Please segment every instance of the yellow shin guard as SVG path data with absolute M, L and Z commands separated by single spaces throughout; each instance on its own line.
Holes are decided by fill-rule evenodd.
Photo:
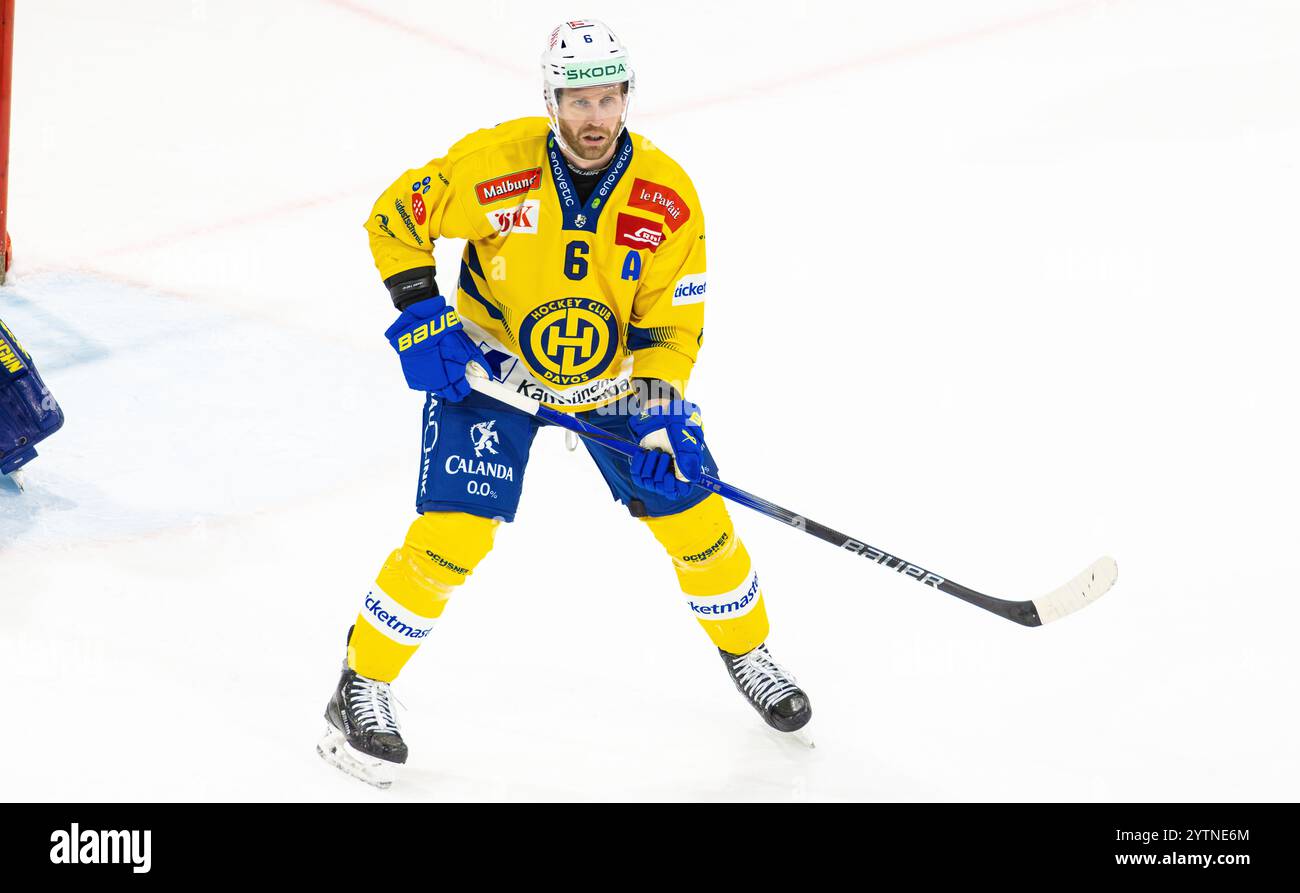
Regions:
M 675 515 L 643 519 L 673 561 L 681 589 L 692 612 L 716 646 L 734 654 L 746 653 L 766 641 L 769 627 L 761 591 L 745 546 L 737 537 L 723 499 L 715 493 L 693 508 Z
M 348 665 L 362 676 L 391 682 L 417 649 L 443 611 L 455 587 L 460 586 L 491 548 L 498 521 L 458 512 L 426 512 L 411 524 L 402 548 L 392 551 L 376 579 L 377 588 L 367 594 L 348 647 Z

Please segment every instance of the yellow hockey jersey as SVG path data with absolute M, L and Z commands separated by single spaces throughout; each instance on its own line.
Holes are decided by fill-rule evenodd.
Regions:
M 468 135 L 442 156 L 399 177 L 377 201 L 366 224 L 376 266 L 398 300 L 403 289 L 421 289 L 421 269 L 433 273 L 432 245 L 436 238 L 466 239 L 456 291 L 456 308 L 468 334 L 501 369 L 502 378 L 520 392 L 565 412 L 590 409 L 623 396 L 632 377 L 664 379 L 683 392 L 702 339 L 706 275 L 703 213 L 692 183 L 679 165 L 641 136 L 623 131 L 611 163 L 585 203 L 580 203 L 571 175 L 544 117 L 518 119 Z

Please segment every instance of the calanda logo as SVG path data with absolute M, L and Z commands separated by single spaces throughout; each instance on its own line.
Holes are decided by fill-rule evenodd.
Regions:
M 619 341 L 616 317 L 612 309 L 595 299 L 573 297 L 553 300 L 534 308 L 525 318 L 520 327 L 519 344 L 525 360 L 536 375 L 553 385 L 567 387 L 584 383 L 604 373 L 615 355 Z
M 466 458 L 456 455 L 450 455 L 444 463 L 444 472 L 449 475 L 466 474 L 475 475 L 513 482 L 513 466 L 505 463 L 492 462 L 480 459 Z
M 468 433 L 475 457 L 462 456 L 457 454 L 449 455 L 442 466 L 446 475 L 465 474 L 511 482 L 515 481 L 513 466 L 507 462 L 499 462 L 481 458 L 486 453 L 489 457 L 499 455 L 496 448 L 500 443 L 500 434 L 495 430 L 496 419 L 477 423 L 469 427 Z
M 496 445 L 499 441 L 499 434 L 495 429 L 496 419 L 478 423 L 470 427 L 470 435 L 476 457 L 481 457 L 485 451 L 493 455 L 497 455 Z

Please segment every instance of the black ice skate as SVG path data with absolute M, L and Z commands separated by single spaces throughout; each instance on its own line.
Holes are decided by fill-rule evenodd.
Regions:
M 396 768 L 407 761 L 408 749 L 402 738 L 392 706 L 389 684 L 359 675 L 345 665 L 339 683 L 326 708 L 327 734 L 317 747 L 318 752 L 325 761 L 347 773 L 377 787 L 384 788 L 391 786 Z
M 812 714 L 810 701 L 793 676 L 774 660 L 764 644 L 743 655 L 737 655 L 718 649 L 737 688 L 749 701 L 768 725 L 780 732 L 797 732 L 809 722 Z

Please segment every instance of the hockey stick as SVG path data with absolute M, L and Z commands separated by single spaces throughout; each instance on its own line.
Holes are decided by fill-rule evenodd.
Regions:
M 1005 600 L 980 593 L 875 547 L 841 533 L 708 475 L 704 475 L 699 486 L 869 560 L 1006 619 L 1028 627 L 1040 626 L 1075 612 L 1095 601 L 1107 592 L 1117 579 L 1117 564 L 1113 558 L 1101 557 L 1065 584 L 1043 596 L 1029 601 Z M 636 456 L 642 448 L 584 422 L 572 415 L 551 409 L 503 384 L 487 377 L 476 364 L 470 364 L 468 380 L 473 390 L 551 424 L 565 429 L 628 457 Z

